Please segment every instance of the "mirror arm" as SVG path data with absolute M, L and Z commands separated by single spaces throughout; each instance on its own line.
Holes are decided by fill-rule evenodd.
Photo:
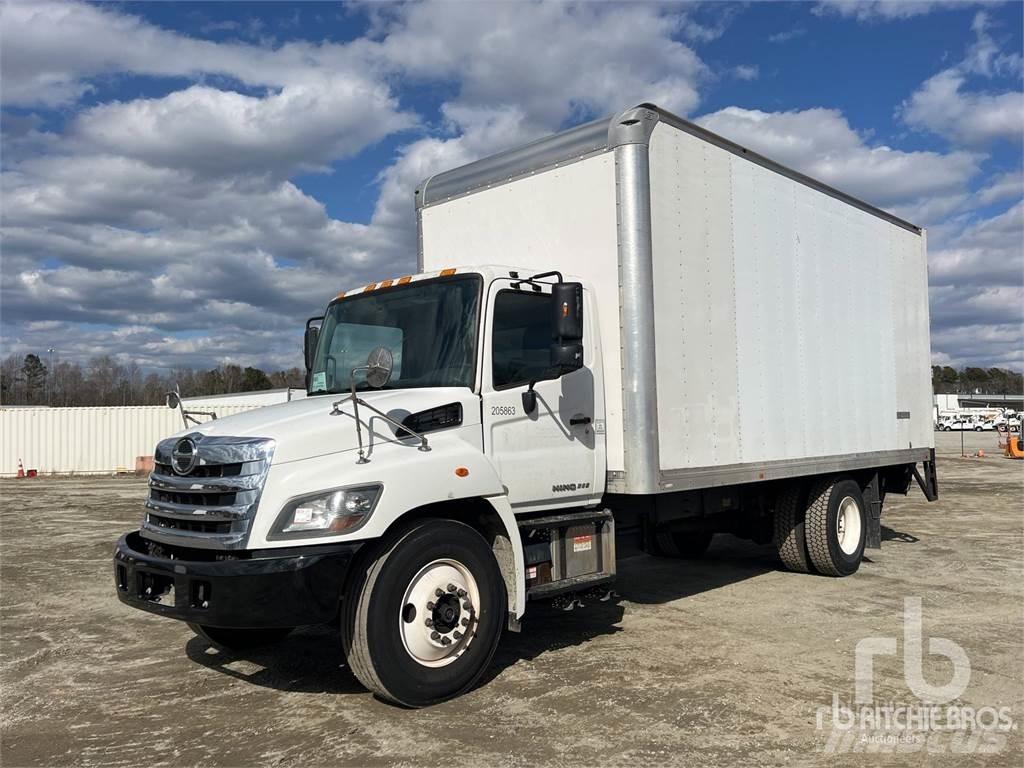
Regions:
M 427 439 L 424 435 L 414 431 L 358 397 L 356 390 L 355 374 L 360 371 L 368 370 L 369 366 L 359 366 L 351 370 L 350 379 L 350 395 L 333 403 L 332 408 L 332 414 L 341 413 L 339 406 L 347 401 L 352 403 L 356 424 L 358 448 L 358 455 L 357 464 L 364 464 L 370 461 L 366 456 L 363 444 L 361 429 L 361 420 L 359 414 L 359 406 L 362 405 L 377 414 L 395 427 L 404 431 L 421 441 L 418 450 L 426 452 L 431 450 Z

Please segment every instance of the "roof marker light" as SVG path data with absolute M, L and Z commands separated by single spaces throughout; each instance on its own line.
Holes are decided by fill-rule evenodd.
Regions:
M 376 283 L 371 283 L 364 288 L 364 292 L 368 292 L 372 291 L 376 289 Z
M 410 282 L 412 278 L 411 276 L 403 276 L 398 279 L 397 282 L 398 285 L 402 285 L 406 284 Z
M 391 287 L 394 281 L 392 279 L 388 279 L 381 282 L 378 287 L 381 288 L 386 288 Z
M 448 268 L 440 270 L 440 276 L 449 276 L 455 274 L 456 270 L 455 268 Z
M 339 299 L 344 298 L 346 292 L 343 290 L 344 291 L 340 291 L 335 297 L 335 300 Z

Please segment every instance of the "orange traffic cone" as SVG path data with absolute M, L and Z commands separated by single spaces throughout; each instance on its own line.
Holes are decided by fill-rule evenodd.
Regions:
M 22 460 L 19 457 L 18 463 L 17 478 L 25 478 L 25 473 Z

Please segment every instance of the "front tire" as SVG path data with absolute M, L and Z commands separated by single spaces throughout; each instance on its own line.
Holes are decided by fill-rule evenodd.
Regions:
M 347 592 L 342 619 L 342 641 L 348 664 L 359 681 L 379 697 L 409 707 L 423 707 L 452 698 L 473 687 L 489 665 L 501 636 L 507 601 L 504 582 L 491 548 L 476 530 L 458 521 L 429 519 L 421 521 L 385 543 L 362 572 L 364 576 Z
M 848 576 L 858 570 L 862 560 L 866 539 L 867 515 L 864 501 L 859 484 L 851 478 L 827 478 L 817 483 L 811 490 L 808 498 L 805 529 L 807 549 L 814 567 L 821 574 L 835 576 Z
M 248 629 L 224 628 L 188 623 L 189 628 L 199 637 L 214 645 L 229 651 L 237 651 L 272 644 L 284 639 L 294 628 L 270 628 Z

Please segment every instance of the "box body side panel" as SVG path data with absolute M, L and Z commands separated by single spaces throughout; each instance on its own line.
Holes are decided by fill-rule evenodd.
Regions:
M 931 446 L 928 320 L 923 237 L 662 123 L 652 134 L 650 151 L 660 465 L 663 472 L 926 447 Z

